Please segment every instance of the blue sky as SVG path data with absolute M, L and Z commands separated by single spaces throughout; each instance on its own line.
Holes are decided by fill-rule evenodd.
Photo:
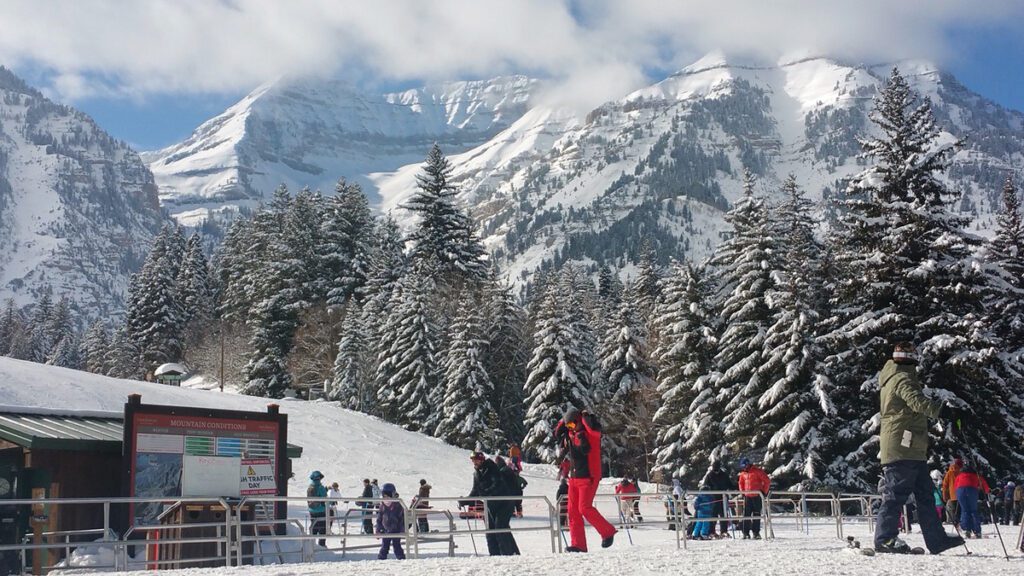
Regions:
M 1018 27 L 1024 16 L 1024 0 L 861 0 L 857 2 L 820 2 L 809 0 L 680 0 L 669 3 L 658 0 L 432 0 L 429 4 L 415 0 L 294 0 L 284 3 L 273 0 L 109 0 L 102 2 L 7 0 L 0 4 L 0 61 L 52 97 L 86 111 L 112 134 L 145 151 L 180 141 L 203 121 L 223 111 L 257 85 L 285 74 L 323 73 L 351 77 L 357 83 L 388 88 L 433 79 L 482 78 L 515 71 L 557 79 L 577 106 L 593 106 L 680 68 L 712 49 L 772 59 L 798 49 L 855 61 L 875 63 L 907 58 L 935 60 L 971 89 L 1007 107 L 1024 111 L 1024 41 Z

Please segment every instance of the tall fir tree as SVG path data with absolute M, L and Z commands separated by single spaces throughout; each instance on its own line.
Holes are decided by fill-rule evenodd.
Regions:
M 963 452 L 980 464 L 983 473 L 1021 472 L 1023 456 L 1010 446 L 1018 436 L 1005 430 L 1022 430 L 1020 412 L 1004 394 L 1008 378 L 1022 369 L 997 351 L 998 341 L 984 325 L 983 302 L 990 280 L 974 258 L 977 239 L 963 232 L 968 220 L 951 210 L 956 197 L 940 178 L 958 144 L 941 138 L 928 100 L 921 102 L 896 68 L 877 98 L 871 116 L 882 136 L 862 141 L 863 157 L 873 163 L 850 183 L 838 237 L 837 262 L 844 276 L 835 296 L 841 317 L 823 340 L 831 346 L 825 361 L 830 380 L 849 405 L 838 408 L 845 427 L 836 433 L 849 444 L 845 461 L 859 463 L 848 472 L 846 486 L 869 488 L 877 474 L 877 450 L 878 372 L 898 340 L 917 342 L 920 360 L 918 371 L 922 382 L 951 404 L 965 409 L 974 425 L 954 437 L 949 429 L 934 429 L 932 463 L 936 466 Z
M 79 355 L 84 369 L 89 372 L 97 374 L 107 374 L 109 369 L 108 358 L 110 351 L 110 339 L 106 323 L 101 320 L 97 320 L 86 333 L 82 341 Z
M 438 329 L 433 318 L 430 296 L 434 284 L 427 278 L 414 272 L 404 277 L 392 296 L 386 320 L 380 331 L 376 380 L 378 406 L 383 417 L 410 430 L 433 430 L 431 420 L 437 416 L 437 406 L 431 405 L 431 399 L 436 397 L 440 379 L 437 354 Z
M 371 414 L 375 401 L 375 395 L 371 389 L 372 372 L 369 368 L 371 356 L 366 337 L 366 326 L 364 322 L 364 310 L 354 300 L 346 306 L 341 326 L 341 337 L 338 344 L 338 352 L 335 360 L 333 380 L 329 399 L 341 402 L 343 407 Z
M 140 379 L 144 376 L 140 350 L 135 340 L 131 335 L 127 326 L 122 326 L 113 333 L 106 358 L 107 375 L 115 378 Z
M 704 270 L 687 263 L 675 263 L 663 285 L 663 296 L 656 310 L 656 325 L 661 338 L 652 355 L 658 366 L 657 377 L 661 403 L 653 417 L 656 438 L 653 452 L 654 470 L 670 478 L 677 478 L 693 483 L 702 477 L 714 453 L 721 445 L 721 432 L 719 410 L 722 400 L 715 395 L 709 376 L 717 342 L 712 318 L 711 293 Z
M 494 386 L 484 364 L 483 359 L 488 343 L 483 333 L 483 316 L 480 305 L 471 298 L 465 298 L 462 303 L 462 311 L 452 324 L 453 333 L 444 366 L 444 382 L 445 390 L 440 408 L 442 417 L 434 434 L 448 443 L 467 449 L 473 449 L 480 445 L 495 450 L 494 435 L 500 431 L 492 428 L 497 416 L 491 402 Z
M 647 346 L 637 309 L 642 298 L 636 284 L 628 289 L 608 329 L 607 344 L 600 360 L 600 366 L 609 396 L 604 406 L 605 435 L 612 461 L 624 468 L 626 473 L 649 469 L 644 460 L 653 446 L 653 429 L 652 420 L 654 409 L 655 369 L 649 358 Z
M 823 353 L 817 342 L 822 311 L 817 306 L 821 301 L 814 296 L 823 290 L 820 272 L 821 247 L 815 236 L 812 203 L 804 197 L 794 175 L 790 174 L 782 186 L 782 202 L 773 209 L 774 232 L 785 267 L 775 273 L 774 286 L 766 295 L 772 320 L 765 337 L 763 359 L 760 372 L 766 386 L 757 401 L 759 427 L 763 435 L 754 439 L 753 446 L 764 451 L 763 461 L 768 471 L 780 485 L 796 488 L 811 488 L 810 483 L 826 481 L 835 484 L 836 477 L 829 478 L 826 473 L 837 461 L 832 439 L 836 428 L 835 396 L 830 382 L 818 369 Z
M 523 383 L 526 378 L 525 367 L 529 357 L 529 347 L 526 335 L 526 320 L 524 311 L 516 301 L 511 287 L 498 279 L 496 270 L 492 270 L 491 277 L 484 292 L 483 310 L 485 315 L 484 322 L 487 345 L 482 357 L 486 371 L 494 385 L 490 401 L 497 415 L 499 428 L 507 438 L 521 438 L 525 431 L 523 424 L 524 411 L 523 398 Z
M 412 245 L 411 258 L 428 269 L 435 281 L 458 286 L 466 282 L 474 283 L 484 280 L 487 274 L 484 249 L 477 236 L 472 219 L 456 205 L 456 190 L 451 181 L 452 165 L 435 143 L 429 152 L 421 174 L 417 175 L 417 190 L 405 206 L 419 219 L 409 238 Z
M 590 381 L 594 355 L 593 349 L 587 351 L 587 336 L 578 332 L 581 326 L 582 310 L 576 307 L 582 299 L 572 280 L 572 275 L 566 271 L 558 283 L 549 283 L 545 294 L 536 312 L 534 346 L 531 359 L 527 366 L 527 376 L 524 392 L 526 399 L 526 414 L 524 423 L 527 431 L 522 443 L 525 456 L 548 463 L 556 463 L 558 452 L 554 435 L 554 426 L 570 406 L 588 410 L 591 406 Z
M 325 298 L 329 306 L 342 306 L 352 297 L 361 297 L 363 287 L 371 274 L 371 254 L 373 247 L 374 218 L 365 195 L 358 184 L 348 182 L 343 178 L 337 182 L 334 195 L 327 200 L 321 233 L 321 244 L 318 251 L 328 284 L 324 288 Z
M 726 215 L 726 220 L 733 228 L 731 236 L 719 246 L 711 260 L 718 282 L 722 326 L 718 340 L 719 346 L 714 360 L 715 384 L 719 396 L 727 399 L 722 416 L 725 442 L 737 450 L 752 448 L 755 439 L 766 431 L 759 421 L 758 399 L 767 384 L 759 370 L 763 362 L 764 339 L 772 320 L 765 294 L 773 287 L 773 273 L 778 267 L 765 199 L 754 195 L 754 177 L 748 169 L 744 175 L 744 195 Z

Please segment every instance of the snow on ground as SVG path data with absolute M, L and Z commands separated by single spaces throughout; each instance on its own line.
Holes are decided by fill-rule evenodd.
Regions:
M 396 576 L 444 575 L 449 576 L 493 576 L 498 573 L 525 576 L 557 574 L 590 574 L 608 576 L 627 574 L 634 576 L 687 573 L 700 575 L 789 574 L 863 575 L 954 574 L 1019 575 L 1022 569 L 1022 558 L 1018 552 L 1007 562 L 996 538 L 969 542 L 974 556 L 967 556 L 961 548 L 936 556 L 863 556 L 846 551 L 844 543 L 835 538 L 834 528 L 823 526 L 813 529 L 811 537 L 780 525 L 774 541 L 728 540 L 690 543 L 687 550 L 676 550 L 673 532 L 651 526 L 632 530 L 633 545 L 621 532 L 612 548 L 591 550 L 589 554 L 551 554 L 546 535 L 516 535 L 524 555 L 517 557 L 474 557 L 470 546 L 460 543 L 456 558 L 430 557 L 398 561 L 393 558 L 383 561 L 371 559 L 367 553 L 357 557 L 366 561 L 346 562 L 343 567 L 331 562 L 247 567 L 244 573 L 256 576 L 313 576 L 343 573 L 355 576 L 387 573 Z M 176 570 L 175 575 L 213 576 L 238 574 L 238 567 Z M 921 538 L 912 533 L 907 539 L 914 545 L 921 545 Z M 866 527 L 852 532 L 866 538 Z M 477 545 L 485 555 L 482 537 L 477 537 Z
M 450 510 L 454 516 L 456 558 L 445 558 L 446 543 L 422 544 L 419 559 L 380 564 L 372 550 L 348 550 L 343 558 L 340 538 L 335 534 L 315 555 L 316 563 L 244 568 L 246 572 L 260 576 L 301 576 L 339 573 L 342 560 L 346 574 L 388 574 L 405 575 L 443 574 L 450 576 L 514 572 L 518 576 L 561 573 L 660 574 L 684 571 L 701 574 L 804 573 L 856 575 L 867 574 L 1020 574 L 1022 556 L 1012 551 L 1013 563 L 1006 563 L 990 525 L 983 528 L 989 538 L 967 543 L 976 554 L 968 559 L 960 548 L 937 557 L 864 557 L 844 551 L 846 543 L 836 539 L 833 521 L 824 519 L 807 534 L 800 533 L 792 518 L 776 518 L 774 542 L 731 540 L 689 543 L 689 550 L 676 550 L 675 532 L 651 523 L 665 517 L 662 497 L 645 484 L 641 508 L 647 523 L 618 535 L 612 549 L 598 549 L 598 535 L 588 528 L 591 554 L 552 554 L 550 532 L 545 529 L 515 534 L 524 556 L 513 558 L 476 558 L 474 552 L 486 555 L 485 537 L 464 534 L 467 527 L 483 528 L 479 523 L 458 519 L 455 502 L 433 501 L 434 508 Z M 393 482 L 405 497 L 412 496 L 421 476 L 434 485 L 433 497 L 466 495 L 470 487 L 472 471 L 467 451 L 447 446 L 439 441 L 324 402 L 292 401 L 280 401 L 282 412 L 289 415 L 289 441 L 304 447 L 303 457 L 294 463 L 298 476 L 289 484 L 290 495 L 304 496 L 308 470 L 321 469 L 329 482 L 338 481 L 345 496 L 357 494 L 362 477 L 377 477 L 381 483 Z M 143 402 L 244 410 L 264 410 L 268 400 L 209 390 L 184 388 L 111 378 L 0 357 L 0 405 L 32 411 L 114 415 L 121 412 L 129 393 L 142 393 Z M 527 495 L 554 497 L 556 487 L 554 468 L 540 465 L 526 467 Z M 542 528 L 548 525 L 547 504 L 539 498 L 524 501 L 525 518 L 513 520 L 513 528 Z M 597 506 L 608 519 L 619 519 L 613 498 L 600 496 Z M 239 573 L 236 569 L 183 569 L 182 574 L 205 576 Z M 853 524 L 845 530 L 870 546 L 870 536 L 864 524 Z M 289 516 L 305 521 L 302 504 L 292 505 Z M 450 530 L 448 522 L 433 517 L 431 529 Z M 373 545 L 374 540 L 350 538 L 347 545 Z M 610 493 L 615 480 L 604 480 L 601 493 Z M 1008 542 L 1016 537 L 1016 528 L 1003 528 Z M 913 545 L 923 545 L 916 532 L 906 538 Z M 290 554 L 286 561 L 298 562 L 299 554 Z M 284 550 L 296 550 L 296 543 L 283 545 Z
M 363 477 L 376 478 L 382 483 L 393 482 L 401 495 L 414 496 L 420 477 L 433 485 L 435 495 L 461 496 L 469 492 L 472 482 L 472 469 L 468 451 L 452 447 L 437 439 L 410 432 L 372 417 L 340 408 L 335 402 L 284 400 L 277 401 L 209 390 L 194 389 L 112 378 L 88 373 L 0 357 L 0 405 L 24 407 L 57 412 L 81 412 L 119 416 L 130 393 L 141 393 L 143 403 L 177 405 L 265 412 L 268 403 L 278 402 L 289 419 L 288 441 L 303 448 L 302 457 L 293 463 L 296 476 L 288 487 L 291 496 L 304 496 L 309 472 L 315 469 L 323 471 L 327 484 L 338 481 L 343 495 L 359 495 Z M 538 470 L 527 469 L 525 476 L 530 483 L 526 493 L 554 495 L 558 487 L 552 476 L 542 467 Z

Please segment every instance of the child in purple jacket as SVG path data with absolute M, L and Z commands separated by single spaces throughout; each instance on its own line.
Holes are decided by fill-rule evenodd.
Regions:
M 376 533 L 381 534 L 402 534 L 405 530 L 405 511 L 400 503 L 391 499 L 396 497 L 396 490 L 394 485 L 390 483 L 385 483 L 381 490 L 384 501 L 380 505 L 377 512 Z M 383 560 L 388 557 L 389 549 L 393 547 L 396 558 L 401 560 L 406 558 L 401 545 L 401 538 L 383 538 L 377 558 Z

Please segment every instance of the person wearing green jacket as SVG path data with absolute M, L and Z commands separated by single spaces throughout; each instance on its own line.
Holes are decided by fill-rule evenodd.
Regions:
M 917 375 L 915 347 L 909 342 L 900 342 L 895 347 L 892 357 L 884 366 L 879 377 L 881 407 L 880 455 L 884 481 L 881 505 L 878 512 L 875 536 L 875 550 L 881 553 L 912 553 L 912 548 L 898 538 L 900 514 L 912 493 L 918 503 L 926 503 L 932 500 L 934 487 L 927 468 L 928 436 L 928 418 L 937 418 L 944 404 L 926 397 Z M 933 555 L 963 544 L 962 537 L 947 535 L 933 506 L 918 506 L 918 521 L 928 549 Z

